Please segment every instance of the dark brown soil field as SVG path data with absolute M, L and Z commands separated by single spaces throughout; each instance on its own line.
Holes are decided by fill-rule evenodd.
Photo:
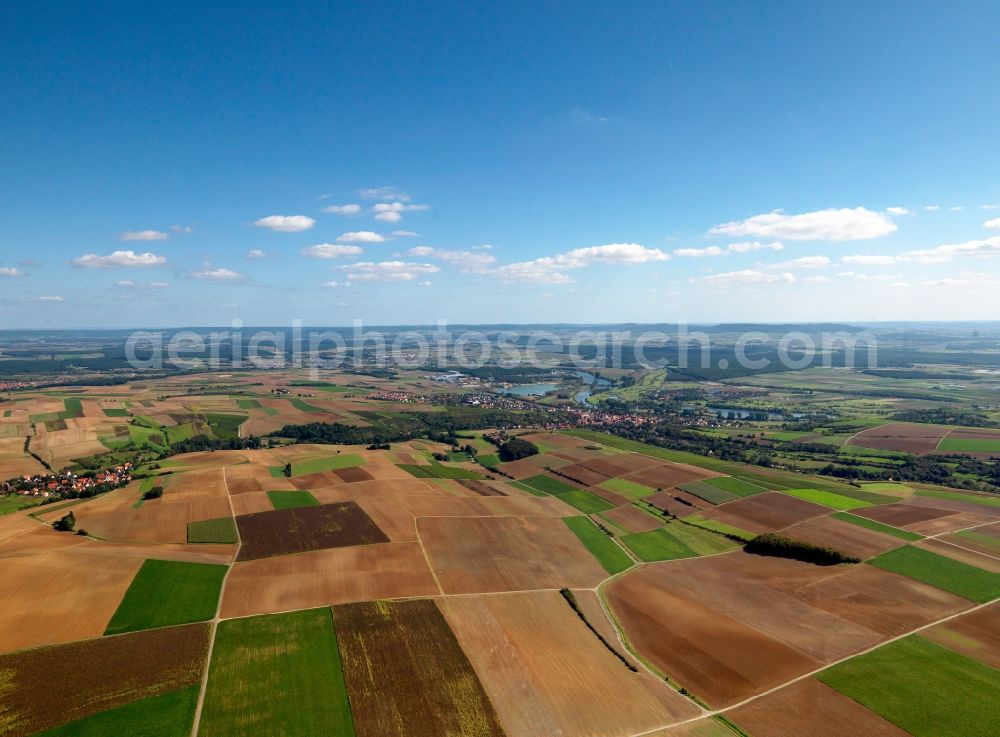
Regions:
M 601 483 L 610 477 L 598 472 L 581 464 L 573 464 L 559 469 L 561 474 L 565 474 L 575 480 L 587 486 L 593 486 Z
M 663 520 L 631 504 L 626 504 L 617 508 L 603 513 L 606 518 L 619 525 L 631 533 L 643 532 L 659 528 L 663 525 Z
M 1000 669 L 1000 603 L 994 603 L 988 606 L 971 613 L 936 626 L 921 633 L 924 637 L 982 662 L 994 668 Z
M 630 503 L 629 499 L 614 492 L 597 486 L 589 488 L 589 491 L 594 494 L 617 506 L 625 505 Z
M 858 703 L 813 678 L 809 678 L 729 712 L 725 716 L 753 735 L 768 737 L 844 737 L 847 733 L 852 737 L 910 737 L 907 733 Z
M 829 547 L 850 555 L 865 559 L 873 557 L 885 551 L 905 544 L 905 540 L 827 516 L 814 518 L 788 528 L 784 533 L 789 537 L 824 547 Z
M 504 492 L 499 489 L 477 480 L 459 480 L 458 484 L 480 496 L 508 496 Z
M 390 541 L 368 515 L 354 501 L 318 506 L 269 511 L 240 516 L 237 521 L 242 542 L 238 560 L 243 561 L 321 549 L 371 544 Z
M 657 492 L 645 498 L 653 505 L 680 517 L 695 513 L 699 510 L 713 507 L 710 503 L 700 498 L 678 489 L 667 491 Z
M 245 478 L 241 479 L 234 479 L 228 480 L 228 486 L 230 494 L 239 494 L 264 491 L 264 488 L 258 480 L 253 478 Z
M 1000 518 L 1000 507 L 979 504 L 972 500 L 977 498 L 970 495 L 970 502 L 956 499 L 944 499 L 929 497 L 912 496 L 905 501 L 906 506 L 926 507 L 995 517 Z
M 946 557 L 995 573 L 1000 574 L 1000 559 L 971 550 L 951 544 L 945 540 L 930 538 L 914 543 L 915 547 L 922 548 Z
M 850 439 L 849 444 L 862 447 L 916 453 L 930 453 L 935 450 L 940 440 L 949 432 L 949 428 L 945 426 L 911 423 L 891 423 L 863 431 Z
M 853 514 L 866 517 L 895 527 L 908 528 L 908 526 L 954 514 L 951 510 L 927 507 L 921 507 L 904 504 L 891 504 L 852 510 Z
M 660 462 L 659 465 L 649 467 L 623 475 L 622 478 L 656 489 L 668 489 L 692 481 L 701 480 L 718 476 L 719 474 L 683 464 L 677 464 Z
M 810 518 L 828 514 L 830 510 L 825 507 L 778 492 L 765 492 L 749 497 L 743 498 L 706 510 L 703 516 L 755 533 L 777 531 Z
M 360 467 L 351 467 L 349 468 L 336 469 L 331 472 L 344 481 L 350 483 L 372 480 L 373 476 L 364 469 Z
M 632 453 L 622 453 L 624 454 L 607 455 L 585 461 L 581 464 L 597 472 L 610 477 L 620 476 L 654 466 L 660 465 L 664 462 L 650 456 Z
M 443 735 L 503 737 L 504 733 L 494 710 L 474 670 L 436 604 L 428 599 L 400 602 L 379 601 L 334 606 L 334 620 L 357 737 L 439 737 Z
M 22 737 L 137 700 L 200 683 L 208 651 L 210 624 L 198 624 L 130 634 L 17 652 L 0 656 L 0 705 L 0 732 L 7 737 Z
M 296 489 L 305 490 L 328 487 L 342 483 L 342 479 L 330 472 L 319 472 L 292 477 L 288 480 Z

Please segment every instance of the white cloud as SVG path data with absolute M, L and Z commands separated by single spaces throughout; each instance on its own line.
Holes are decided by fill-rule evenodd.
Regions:
M 340 284 L 336 281 L 328 281 L 323 283 L 323 286 L 332 288 L 340 286 Z
M 924 210 L 928 212 L 936 212 L 940 210 L 940 206 L 936 205 L 928 205 L 923 207 Z
M 152 267 L 164 265 L 166 261 L 165 257 L 146 252 L 138 254 L 131 250 L 118 250 L 106 256 L 101 256 L 91 253 L 74 259 L 72 263 L 76 266 L 86 268 L 131 268 Z
M 894 232 L 898 228 L 885 214 L 859 207 L 855 208 L 827 209 L 794 215 L 789 215 L 780 210 L 754 216 L 744 220 L 724 223 L 709 229 L 709 235 L 753 236 L 779 238 L 790 240 L 819 240 L 842 241 L 869 239 L 878 237 Z
M 864 254 L 848 255 L 840 259 L 842 263 L 862 265 L 893 265 L 896 261 L 895 257 L 887 255 Z
M 696 279 L 691 280 L 719 286 L 776 283 L 795 283 L 796 279 L 794 275 L 790 273 L 776 274 L 750 269 L 710 275 Z
M 1000 205 L 994 204 L 984 204 L 980 205 L 980 209 L 991 211 L 1000 209 Z
M 864 274 L 851 271 L 839 272 L 836 276 L 843 278 L 852 278 L 860 281 L 871 282 L 887 282 L 900 279 L 899 275 L 887 274 Z
M 1000 229 L 1000 217 L 983 222 L 983 227 L 990 229 Z
M 331 259 L 349 256 L 356 256 L 363 253 L 363 249 L 357 246 L 347 245 L 323 244 L 319 244 L 302 248 L 302 255 L 312 258 L 327 259 Z
M 227 282 L 240 282 L 245 280 L 246 278 L 243 274 L 229 269 L 218 267 L 207 267 L 204 270 L 192 272 L 191 276 L 196 279 Z
M 428 281 L 420 281 L 422 282 L 418 282 L 418 286 L 426 287 L 430 287 L 432 286 L 432 282 Z
M 302 215 L 293 215 L 289 216 L 281 215 L 271 215 L 255 221 L 254 225 L 258 227 L 262 227 L 278 232 L 300 232 L 312 228 L 315 223 L 315 219 Z
M 964 206 L 953 206 L 949 208 L 950 213 L 951 212 L 960 212 L 964 210 Z
M 356 215 L 361 213 L 362 209 L 361 205 L 351 203 L 353 204 L 337 205 L 333 205 L 322 208 L 323 212 L 341 215 Z
M 585 126 L 602 125 L 608 122 L 608 118 L 594 114 L 582 108 L 573 108 L 570 112 L 570 117 L 574 124 L 580 126 Z
M 155 230 L 143 230 L 139 231 L 125 231 L 120 236 L 121 240 L 126 241 L 160 241 L 168 239 L 168 234 L 164 232 Z
M 724 255 L 725 251 L 721 248 L 717 246 L 711 246 L 699 249 L 695 248 L 685 248 L 675 249 L 672 254 L 679 257 L 691 257 L 698 258 L 703 257 Z
M 906 208 L 897 206 L 895 206 L 886 208 L 886 213 L 893 216 L 903 216 L 912 214 L 912 212 Z
M 968 241 L 958 244 L 947 244 L 928 249 L 921 249 L 905 252 L 898 255 L 897 260 L 900 261 L 922 263 L 941 263 L 951 261 L 954 257 L 965 256 L 991 256 L 1000 254 L 1000 235 L 985 239 Z
M 405 230 L 397 230 L 390 233 L 390 236 L 394 238 L 415 237 L 419 237 L 419 233 L 411 231 Z
M 598 263 L 618 265 L 634 265 L 668 260 L 671 256 L 659 249 L 651 249 L 635 243 L 617 243 L 595 246 L 578 248 L 553 257 L 545 257 L 526 262 L 515 263 L 500 267 L 496 272 L 504 281 L 561 284 L 573 281 L 562 271 L 581 268 Z
M 806 256 L 774 264 L 768 266 L 768 269 L 775 270 L 787 270 L 806 269 L 821 268 L 829 265 L 831 261 L 828 257 L 820 255 L 815 256 Z
M 194 232 L 191 226 L 173 225 L 169 227 L 171 231 L 183 234 L 190 234 Z
M 266 258 L 266 254 L 263 250 L 254 248 L 248 251 L 245 258 L 249 260 L 255 260 L 259 259 Z
M 341 271 L 346 271 L 347 286 L 357 283 L 392 282 L 402 282 L 415 281 L 418 277 L 439 272 L 440 268 L 432 264 L 420 263 L 411 263 L 400 261 L 385 261 L 383 262 L 361 262 L 339 267 Z
M 803 280 L 804 283 L 813 284 L 819 284 L 826 283 L 830 282 L 830 278 L 822 275 L 813 276 L 807 277 Z
M 378 187 L 363 189 L 358 191 L 358 196 L 367 199 L 389 200 L 407 202 L 411 200 L 410 196 L 391 186 Z
M 12 267 L 0 267 L 0 276 L 13 277 L 20 277 L 25 275 L 25 272 L 19 269 Z
M 384 222 L 399 222 L 402 218 L 402 213 L 407 212 L 424 211 L 429 209 L 429 206 L 421 204 L 411 204 L 400 201 L 394 202 L 385 202 L 374 205 L 372 209 L 375 219 Z
M 751 242 L 742 242 L 732 243 L 727 246 L 727 250 L 734 253 L 744 253 L 764 250 L 781 251 L 784 247 L 782 243 L 778 241 L 767 243 L 756 241 Z
M 496 258 L 491 254 L 484 252 L 442 249 L 425 246 L 419 246 L 409 250 L 409 255 L 424 258 L 429 258 L 444 261 L 453 265 L 460 271 L 468 273 L 484 273 L 496 263 Z
M 131 280 L 120 280 L 115 283 L 118 287 L 133 289 L 162 289 L 167 288 L 168 284 L 163 282 L 151 282 L 145 283 L 139 282 L 135 282 Z
M 48 295 L 44 295 L 36 298 L 35 297 L 35 301 L 44 302 L 65 302 L 65 300 L 62 296 Z
M 344 233 L 338 236 L 337 241 L 341 242 L 352 243 L 356 242 L 361 243 L 381 243 L 387 241 L 383 235 L 370 231 L 354 231 Z

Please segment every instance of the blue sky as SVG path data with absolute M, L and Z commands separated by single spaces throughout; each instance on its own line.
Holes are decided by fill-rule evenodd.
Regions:
M 274 324 L 343 325 L 357 318 L 376 324 L 451 322 L 594 322 L 996 319 L 1000 305 L 1000 100 L 995 89 L 1000 70 L 1000 5 L 962 1 L 949 3 L 649 2 L 635 3 L 310 3 L 58 3 L 6 6 L 0 29 L 0 328 Z

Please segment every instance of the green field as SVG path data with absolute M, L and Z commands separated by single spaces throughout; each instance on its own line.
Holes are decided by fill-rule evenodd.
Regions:
M 711 519 L 703 517 L 698 514 L 694 514 L 689 516 L 684 517 L 684 521 L 702 528 L 734 536 L 746 541 L 753 539 L 755 534 L 745 530 Z
M 497 468 L 500 464 L 499 456 L 495 453 L 478 454 L 477 458 L 478 462 L 485 467 L 490 468 Z
M 327 410 L 311 404 L 300 398 L 289 398 L 289 401 L 292 406 L 302 411 L 310 413 L 326 413 Z
M 161 452 L 167 452 L 166 438 L 159 428 L 155 429 L 140 425 L 129 424 L 127 427 L 132 444 L 138 447 L 148 447 Z
M 837 512 L 830 516 L 838 519 L 862 527 L 886 534 L 891 535 L 904 540 L 914 541 L 923 539 L 923 536 L 903 529 L 894 527 L 863 517 L 843 512 Z
M 583 516 L 563 518 L 564 522 L 574 533 L 608 573 L 613 575 L 625 570 L 632 566 L 633 562 L 625 552 L 606 534 L 597 527 L 589 518 Z
M 548 496 L 545 492 L 538 490 L 519 481 L 510 480 L 505 482 L 512 486 L 535 496 L 541 497 Z
M 416 478 L 440 478 L 431 470 L 429 466 L 423 466 L 412 464 L 397 464 L 398 467 Z
M 958 501 L 962 501 L 983 506 L 1000 507 L 1000 496 L 996 495 L 974 494 L 964 494 L 960 492 L 955 492 L 935 490 L 921 490 L 915 492 L 917 496 L 931 498 L 945 499 Z
M 807 501 L 844 511 L 872 506 L 869 502 L 851 498 L 837 493 L 814 489 L 788 489 L 781 492 Z
M 103 413 L 108 417 L 124 417 L 128 416 L 128 411 L 124 408 L 102 408 Z
M 655 493 L 656 489 L 634 482 L 620 478 L 611 478 L 599 484 L 603 488 L 609 490 L 634 501 L 645 497 Z
M 319 502 L 315 498 L 308 490 L 280 490 L 278 491 L 268 491 L 267 494 L 271 502 L 274 509 L 283 509 L 313 506 L 319 506 Z
M 521 482 L 540 491 L 550 494 L 559 495 L 574 491 L 578 488 L 558 479 L 543 474 L 539 474 L 528 478 L 522 479 Z
M 187 527 L 187 543 L 229 543 L 234 544 L 238 542 L 238 537 L 235 520 L 231 517 L 218 518 L 189 523 Z
M 251 617 L 220 622 L 216 638 L 198 737 L 243 737 L 247 735 L 293 737 L 352 737 L 355 733 L 330 609 L 323 608 L 276 615 Z
M 315 473 L 363 465 L 363 460 L 360 455 L 348 453 L 329 456 L 300 461 L 292 462 L 292 471 L 295 476 Z
M 138 737 L 190 737 L 199 691 L 199 686 L 191 686 L 186 688 L 142 699 L 39 733 L 35 737 L 106 737 L 110 735 L 130 735 Z
M 953 438 L 947 435 L 939 443 L 936 450 L 939 452 L 953 452 L 960 453 L 964 452 L 975 453 L 993 453 L 1000 454 L 1000 435 L 996 439 L 978 438 Z
M 257 409 L 261 409 L 262 406 L 258 400 L 254 399 L 237 399 L 237 404 L 240 409 L 248 410 Z
M 228 566 L 148 559 L 144 562 L 105 631 L 105 635 L 209 620 L 214 617 L 223 580 Z
M 990 550 L 992 555 L 1000 556 L 1000 539 L 996 536 L 983 533 L 976 530 L 965 530 L 953 533 L 953 536 L 957 539 L 976 544 Z
M 683 484 L 678 487 L 683 491 L 692 494 L 713 504 L 719 504 L 738 499 L 737 495 L 705 481 L 694 481 Z
M 885 718 L 916 737 L 992 737 L 997 734 L 996 698 L 1000 690 L 1000 671 L 917 636 L 910 636 L 820 672 L 818 679 Z
M 239 429 L 241 425 L 249 419 L 247 415 L 235 415 L 227 414 L 207 413 L 205 416 L 208 424 L 215 436 L 220 439 L 234 439 L 239 437 Z
M 614 508 L 615 505 L 591 492 L 584 490 L 575 490 L 558 495 L 560 500 L 587 514 L 593 514 Z
M 737 478 L 727 476 L 715 478 L 705 480 L 704 483 L 735 495 L 739 497 L 745 497 L 760 493 L 767 490 L 763 487 L 757 485 Z
M 885 552 L 867 562 L 886 570 L 909 577 L 951 592 L 970 600 L 981 603 L 1000 597 L 1000 574 L 993 573 L 929 551 L 909 546 L 902 547 Z
M 723 552 L 737 548 L 738 544 L 720 535 L 675 521 L 667 524 L 664 528 L 622 536 L 620 540 L 642 560 L 648 562 L 693 557 Z
M 171 444 L 192 438 L 196 435 L 196 430 L 194 425 L 190 423 L 186 423 L 174 426 L 164 426 L 164 432 L 167 443 Z
M 473 480 L 485 478 L 482 474 L 461 467 L 445 466 L 437 462 L 432 462 L 427 465 L 403 464 L 397 464 L 398 467 L 417 478 L 452 479 L 460 479 Z
M 7 495 L 0 495 L 0 516 L 18 511 L 39 505 L 43 501 L 43 497 L 29 497 L 12 494 Z

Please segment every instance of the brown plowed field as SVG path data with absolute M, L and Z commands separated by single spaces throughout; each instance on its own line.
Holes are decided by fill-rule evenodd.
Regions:
M 507 496 L 503 491 L 484 482 L 473 480 L 460 480 L 458 483 L 464 488 L 480 496 L 488 497 L 495 496 Z
M 570 465 L 570 462 L 556 458 L 549 454 L 538 455 L 502 464 L 502 469 L 508 474 L 515 479 L 521 479 L 533 476 L 543 472 L 546 465 L 558 469 Z
M 971 538 L 963 534 L 951 534 L 943 536 L 942 539 L 987 555 L 1000 556 L 1000 522 L 988 525 L 982 526 L 968 532 L 975 536 Z
M 633 453 L 624 453 L 613 455 L 606 455 L 583 462 L 582 465 L 606 476 L 613 477 L 621 476 L 655 466 L 662 465 L 663 461 L 649 456 Z
M 228 479 L 228 485 L 230 493 L 234 495 L 266 491 L 271 487 L 266 488 L 257 478 L 242 478 L 240 479 Z
M 623 475 L 622 478 L 656 489 L 668 489 L 689 482 L 720 476 L 720 474 L 684 464 L 666 463 L 662 462 L 658 465 L 649 467 Z
M 354 501 L 317 506 L 276 510 L 245 515 L 236 518 L 242 543 L 238 557 L 239 562 L 275 556 L 327 548 L 363 545 L 390 541 L 367 514 Z
M 603 737 L 628 735 L 698 714 L 697 707 L 655 681 L 644 680 L 631 672 L 601 644 L 556 591 L 489 596 L 452 597 L 440 600 L 440 606 L 491 699 L 508 735 L 520 737 Z
M 933 497 L 924 497 L 915 495 L 908 498 L 904 503 L 909 506 L 936 508 L 942 510 L 982 515 L 989 517 L 1000 517 L 1000 507 L 992 506 L 982 503 L 977 504 L 975 500 L 982 497 L 969 495 L 969 501 L 954 499 L 944 499 Z M 990 501 L 988 495 L 983 501 Z
M 990 522 L 993 518 L 982 515 L 959 512 L 953 514 L 909 525 L 908 529 L 923 535 L 936 535 L 956 531 Z
M 755 736 L 766 737 L 844 737 L 848 734 L 852 737 L 910 737 L 907 733 L 858 703 L 813 678 L 808 678 L 729 712 L 725 716 Z
M 708 509 L 703 512 L 703 516 L 755 533 L 760 533 L 780 530 L 810 518 L 828 514 L 829 508 L 777 492 L 764 492 Z
M 345 482 L 352 483 L 372 480 L 373 476 L 363 468 L 359 467 L 352 467 L 350 468 L 335 469 L 331 473 Z
M 274 510 L 274 507 L 267 493 L 260 490 L 260 492 L 250 492 L 234 495 L 232 498 L 232 506 L 234 514 L 238 516 Z
M 901 503 L 881 506 L 877 506 L 853 510 L 853 514 L 866 517 L 885 524 L 910 530 L 911 525 L 948 516 L 955 513 L 951 510 L 916 506 Z
M 587 486 L 594 486 L 601 483 L 609 478 L 608 475 L 600 473 L 580 464 L 572 464 L 572 465 L 561 467 L 559 470 L 561 474 L 565 474 L 575 480 Z
M 619 507 L 625 505 L 630 504 L 630 500 L 623 496 L 612 491 L 597 486 L 589 488 L 590 492 Z
M 224 592 L 221 617 L 233 617 L 319 607 L 332 604 L 378 599 L 434 595 L 439 591 L 419 545 L 415 543 L 390 543 L 343 548 L 334 548 L 304 553 L 267 558 L 235 564 L 228 578 Z
M 0 652 L 97 636 L 102 634 L 143 562 L 141 558 L 77 555 L 71 550 L 4 559 L 0 564 L 0 590 L 3 602 L 0 606 Z
M 472 737 L 504 737 L 496 714 L 469 661 L 435 603 L 431 599 L 400 602 L 378 601 L 335 606 L 333 615 L 351 709 L 358 737 L 439 737 L 443 735 L 460 735 Z
M 627 504 L 603 513 L 604 517 L 622 527 L 629 532 L 634 533 L 643 532 L 659 528 L 663 525 L 663 520 L 631 504 Z
M 210 627 L 207 623 L 186 626 L 155 630 L 24 651 L 0 656 L 0 701 L 3 705 L 2 733 L 8 737 L 22 737 L 137 700 L 200 683 L 208 651 Z
M 852 437 L 849 442 L 850 445 L 876 449 L 890 450 L 920 454 L 933 452 L 939 442 L 951 429 L 945 426 L 913 423 L 890 423 L 865 430 Z
M 656 566 L 648 566 L 614 580 L 606 591 L 608 601 L 631 642 L 647 660 L 714 708 L 735 703 L 818 667 L 820 663 L 755 629 L 685 596 L 674 592 L 655 582 Z
M 1000 603 L 993 603 L 983 608 L 923 631 L 920 635 L 944 646 L 978 660 L 994 668 L 1000 669 Z
M 548 517 L 514 517 L 446 518 L 418 518 L 418 532 L 431 565 L 446 594 L 571 587 L 590 588 L 608 575 L 561 519 Z
M 695 513 L 699 510 L 709 508 L 714 505 L 698 497 L 678 489 L 674 489 L 667 491 L 656 492 L 645 499 L 659 508 L 681 517 Z
M 828 516 L 814 518 L 788 528 L 784 534 L 792 538 L 825 547 L 830 547 L 850 555 L 865 559 L 873 557 L 890 549 L 902 546 L 906 541 L 899 538 L 872 530 Z

